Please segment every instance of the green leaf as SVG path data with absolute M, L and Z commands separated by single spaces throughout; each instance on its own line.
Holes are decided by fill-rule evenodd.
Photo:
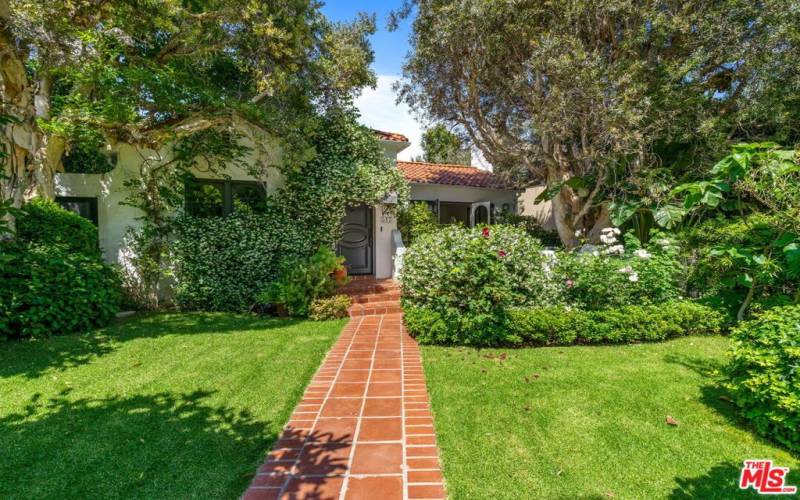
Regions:
M 700 202 L 715 209 L 724 199 L 724 198 L 720 192 L 715 190 L 717 188 L 709 188 L 704 192 Z
M 787 263 L 789 273 L 793 276 L 800 275 L 800 243 L 797 242 L 793 242 L 783 248 L 783 253 Z
M 738 276 L 737 282 L 741 285 L 746 287 L 749 288 L 753 286 L 753 279 L 749 274 L 745 273 L 745 274 Z
M 630 219 L 639 209 L 642 205 L 633 203 L 629 203 L 622 201 L 610 203 L 609 209 L 609 213 L 612 223 L 616 226 L 620 226 Z
M 562 181 L 551 186 L 549 186 L 541 193 L 536 197 L 535 202 L 540 203 L 551 200 L 557 196 L 560 192 L 564 184 Z
M 672 229 L 682 220 L 686 213 L 685 209 L 679 206 L 673 205 L 666 205 L 661 207 L 655 212 L 654 217 L 657 224 L 662 227 L 668 229 Z

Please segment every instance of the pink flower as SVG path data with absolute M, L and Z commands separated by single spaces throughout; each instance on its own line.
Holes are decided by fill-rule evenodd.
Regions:
M 490 230 L 488 227 L 484 227 L 482 230 L 482 235 L 484 238 L 488 238 L 490 235 Z
M 573 288 L 574 286 L 574 281 L 570 279 L 568 279 L 567 281 L 566 279 L 566 284 L 567 288 Z
M 498 256 L 501 257 L 505 257 L 507 254 L 504 250 L 500 250 L 498 253 Z

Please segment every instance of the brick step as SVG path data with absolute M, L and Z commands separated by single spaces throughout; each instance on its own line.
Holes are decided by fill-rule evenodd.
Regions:
M 362 304 L 353 304 L 348 310 L 350 317 L 367 316 L 386 314 L 398 313 L 402 312 L 399 301 L 387 301 L 385 302 L 377 302 Z
M 365 304 L 370 303 L 381 302 L 398 301 L 401 295 L 400 290 L 388 291 L 370 294 L 363 294 L 351 295 L 353 303 Z
M 338 290 L 337 292 L 351 296 L 376 294 L 384 292 L 400 291 L 400 285 L 396 282 L 392 280 L 372 281 L 367 281 L 355 281 L 348 284 Z

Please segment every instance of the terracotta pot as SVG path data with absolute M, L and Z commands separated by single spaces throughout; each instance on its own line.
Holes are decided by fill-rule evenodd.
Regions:
M 347 269 L 343 266 L 334 270 L 332 274 L 334 279 L 336 283 L 341 285 L 345 283 L 347 278 Z

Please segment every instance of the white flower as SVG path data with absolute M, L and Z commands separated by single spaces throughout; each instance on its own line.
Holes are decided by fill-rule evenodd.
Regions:
M 653 256 L 646 250 L 644 249 L 639 249 L 634 252 L 634 255 L 639 258 L 644 259 L 649 259 Z
M 541 254 L 549 259 L 555 257 L 555 251 L 553 250 L 543 250 L 542 249 Z
M 617 270 L 621 273 L 628 274 L 633 273 L 633 268 L 630 266 L 626 266 L 626 267 Z
M 639 280 L 638 274 L 637 273 L 633 273 L 628 277 L 629 281 L 634 282 L 638 282 Z
M 581 237 L 582 233 L 582 229 L 581 231 L 580 229 L 575 231 L 575 236 L 576 238 Z
M 624 254 L 624 246 L 622 245 L 613 245 L 615 246 L 611 246 L 604 252 L 608 255 L 620 255 Z
M 601 234 L 600 239 L 603 244 L 608 245 L 612 245 L 616 243 L 617 243 L 617 238 L 612 234 L 607 234 L 609 233 L 605 234 Z

